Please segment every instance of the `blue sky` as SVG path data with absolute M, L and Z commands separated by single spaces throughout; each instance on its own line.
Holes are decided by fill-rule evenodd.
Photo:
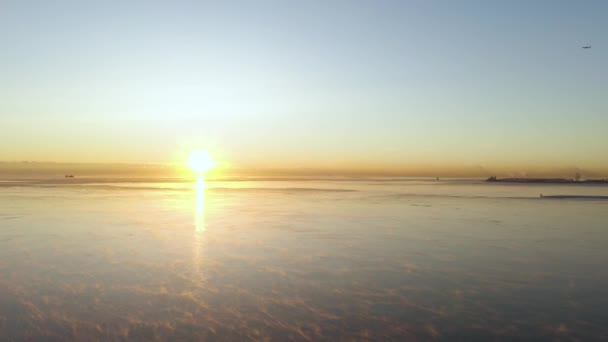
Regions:
M 607 169 L 608 83 L 608 1 L 164 1 L 2 1 L 0 9 L 0 117 L 0 160 L 172 162 L 193 148 L 206 148 L 232 163 L 245 165 L 357 167 L 363 165 L 394 167 L 413 165 L 477 165 L 498 167 L 569 166 Z

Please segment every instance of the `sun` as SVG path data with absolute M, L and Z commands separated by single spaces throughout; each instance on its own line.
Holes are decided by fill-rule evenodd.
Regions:
M 211 155 L 206 151 L 202 150 L 198 150 L 191 153 L 186 164 L 188 166 L 195 172 L 202 174 L 208 171 L 217 164 L 212 160 Z

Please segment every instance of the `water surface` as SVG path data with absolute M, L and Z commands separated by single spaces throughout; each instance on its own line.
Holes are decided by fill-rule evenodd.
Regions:
M 557 200 L 541 199 L 538 195 L 608 195 L 607 186 L 495 184 L 469 180 L 376 179 L 260 180 L 203 183 L 189 180 L 115 179 L 36 180 L 0 181 L 0 335 L 10 340 L 92 340 L 159 339 L 184 340 L 328 340 L 531 339 L 608 339 L 608 200 L 567 199 Z

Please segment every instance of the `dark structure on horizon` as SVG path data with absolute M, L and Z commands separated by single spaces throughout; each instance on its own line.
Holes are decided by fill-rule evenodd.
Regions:
M 504 178 L 500 179 L 495 176 L 493 176 L 486 179 L 486 182 L 492 182 L 515 183 L 535 183 L 558 184 L 608 184 L 608 179 L 592 179 L 580 180 L 580 176 L 577 177 L 577 179 L 555 178 Z

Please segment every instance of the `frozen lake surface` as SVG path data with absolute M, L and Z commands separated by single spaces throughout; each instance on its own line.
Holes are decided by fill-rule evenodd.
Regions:
M 357 180 L 332 179 L 204 182 L 139 179 L 78 179 L 68 180 L 3 180 L 0 184 L 0 335 L 2 340 L 156 340 L 329 340 L 417 340 L 608 339 L 608 201 L 600 199 L 545 199 L 538 196 L 608 196 L 607 186 L 507 184 L 491 184 L 470 180 L 375 179 Z

